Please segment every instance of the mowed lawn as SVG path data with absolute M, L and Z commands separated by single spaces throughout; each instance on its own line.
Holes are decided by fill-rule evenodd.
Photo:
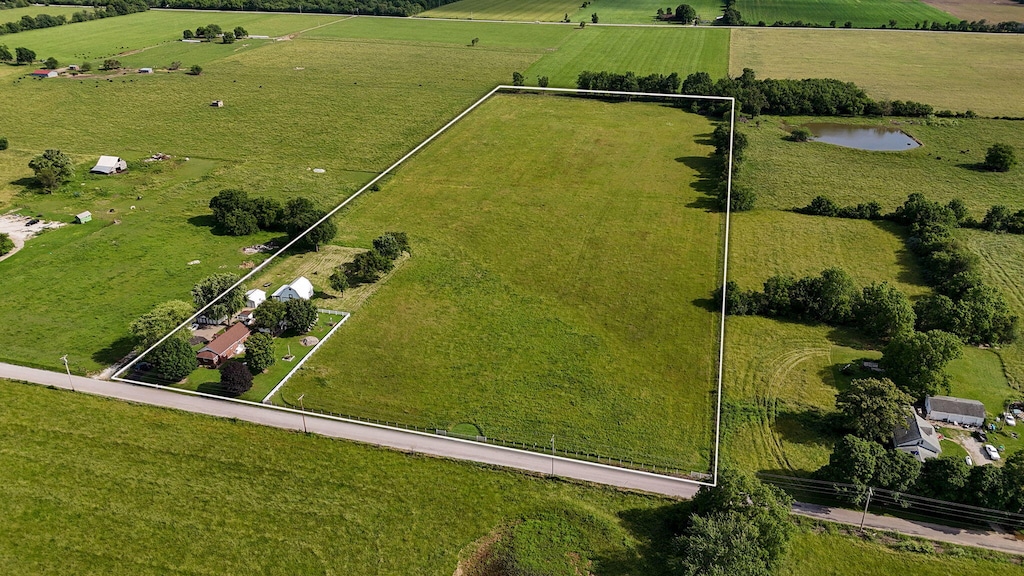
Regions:
M 679 27 L 667 28 L 628 28 L 590 27 L 573 30 L 567 41 L 556 51 L 546 55 L 526 70 L 527 84 L 535 85 L 538 76 L 548 76 L 551 86 L 575 88 L 578 74 L 584 70 L 623 73 L 631 71 L 639 75 L 677 73 L 684 78 L 692 72 L 707 71 L 714 77 L 722 77 L 728 72 L 730 30 Z
M 675 501 L 534 477 L 498 469 L 388 451 L 341 441 L 3 381 L 0 385 L 0 432 L 6 440 L 0 451 L 0 572 L 7 574 L 304 574 L 308 573 L 449 576 L 472 543 L 504 525 L 524 519 L 559 518 L 586 520 L 587 541 L 558 542 L 559 547 L 585 546 L 595 574 L 667 575 L 660 553 L 667 546 L 665 521 L 679 513 Z M 895 551 L 883 545 L 801 527 L 795 534 L 784 565 L 787 575 L 859 575 L 887 574 L 1003 576 L 1015 568 L 1004 555 L 981 559 Z
M 915 23 L 923 21 L 944 23 L 948 21 L 958 22 L 959 19 L 920 0 L 739 0 L 736 5 L 744 20 L 754 25 L 762 20 L 769 25 L 780 20 L 784 22 L 800 21 L 827 26 L 834 20 L 840 28 L 848 21 L 855 27 L 864 28 L 877 28 L 883 25 L 888 26 L 891 19 L 895 20 L 900 28 L 913 28 Z
M 414 252 L 402 269 L 369 299 L 284 389 L 285 401 L 304 393 L 306 406 L 442 430 L 469 422 L 491 438 L 549 445 L 553 434 L 560 449 L 587 451 L 697 471 L 707 470 L 711 438 L 718 316 L 707 308 L 710 293 L 720 282 L 722 215 L 690 206 L 703 203 L 693 167 L 706 163 L 710 148 L 702 143 L 713 127 L 706 119 L 657 104 L 611 103 L 562 97 L 500 95 L 479 108 L 423 152 L 380 191 L 362 198 L 339 218 L 339 244 L 364 246 L 385 230 L 407 231 Z
M 730 53 L 730 71 L 737 77 L 745 67 L 753 68 L 763 78 L 801 78 L 828 77 L 855 82 L 876 99 L 914 100 L 962 112 L 969 109 L 986 116 L 1024 116 L 1024 101 L 1017 97 L 1018 87 L 1024 83 L 1024 70 L 1019 63 L 1024 44 L 1024 36 L 1011 34 L 954 34 L 904 31 L 809 30 L 743 28 L 733 31 Z

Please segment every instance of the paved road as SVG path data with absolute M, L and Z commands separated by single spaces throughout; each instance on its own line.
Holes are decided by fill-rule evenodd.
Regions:
M 407 451 L 488 464 L 543 474 L 551 474 L 554 462 L 554 473 L 559 476 L 675 497 L 690 498 L 696 493 L 697 485 L 652 474 L 524 452 L 493 446 L 409 431 L 395 430 L 374 425 L 306 415 L 305 424 L 312 433 Z M 222 417 L 232 418 L 289 430 L 303 430 L 302 414 L 294 411 L 185 394 L 147 387 L 75 376 L 70 379 L 66 374 L 0 363 L 0 378 L 25 381 L 67 389 L 73 381 L 76 391 L 145 404 Z M 867 514 L 865 527 L 902 533 L 934 540 L 1024 555 L 1024 543 L 1006 534 L 976 530 L 968 530 L 871 514 Z M 854 525 L 860 525 L 862 515 L 859 511 L 798 503 L 793 508 L 794 513 L 824 520 Z

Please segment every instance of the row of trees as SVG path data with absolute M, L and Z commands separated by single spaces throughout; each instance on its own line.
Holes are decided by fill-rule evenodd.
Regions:
M 826 78 L 796 79 L 772 79 L 758 80 L 753 69 L 745 68 L 738 78 L 724 77 L 714 82 L 707 72 L 692 73 L 684 79 L 681 86 L 682 93 L 707 96 L 734 97 L 743 113 L 752 114 L 833 116 L 840 115 L 901 116 L 926 116 L 933 113 L 933 108 L 926 104 L 907 101 L 874 101 L 857 84 Z M 698 109 L 720 114 L 725 111 L 727 104 L 707 102 L 695 103 Z
M 905 203 L 891 214 L 881 215 L 880 207 L 875 202 L 842 208 L 825 196 L 816 197 L 809 205 L 797 210 L 805 214 L 854 218 L 887 219 L 910 227 L 908 246 L 921 260 L 929 281 L 936 293 L 923 298 L 914 305 L 916 328 L 923 331 L 939 329 L 950 332 L 969 343 L 1002 343 L 1014 341 L 1018 334 L 1018 317 L 1012 313 L 1002 294 L 984 282 L 979 270 L 979 259 L 954 237 L 953 229 L 963 226 L 973 226 L 999 231 L 1024 221 L 1024 211 L 1013 214 L 1003 207 L 993 207 L 980 224 L 971 218 L 963 201 L 956 198 L 945 205 L 929 201 L 920 193 L 910 195 Z M 737 295 L 738 310 L 752 310 L 745 313 L 761 313 L 756 302 L 749 304 L 750 292 Z
M 720 175 L 716 189 L 716 200 L 719 209 L 724 211 L 728 209 L 734 212 L 745 211 L 752 209 L 756 201 L 756 195 L 753 190 L 737 183 L 736 177 L 743 163 L 748 142 L 746 135 L 737 129 L 733 131 L 731 140 L 732 148 L 732 189 L 731 200 L 729 196 L 728 180 L 730 165 L 729 161 L 730 145 L 730 127 L 726 124 L 718 124 L 712 134 L 711 140 L 715 148 L 712 158 L 715 173 Z
M 359 14 L 385 16 L 410 16 L 448 3 L 454 0 L 148 0 L 149 6 L 184 9 L 239 11 L 300 12 Z M 59 0 L 60 3 L 77 4 L 80 0 Z M 107 0 L 94 0 L 99 3 Z
M 0 45 L 0 62 L 7 63 L 16 63 L 17 65 L 30 64 L 34 62 L 36 58 L 36 53 L 30 49 L 23 47 L 16 47 L 14 53 L 5 45 Z
M 836 445 L 828 464 L 816 472 L 819 479 L 855 485 L 855 489 L 845 495 L 856 504 L 862 503 L 867 487 L 871 486 L 948 501 L 1016 512 L 1024 510 L 1024 452 L 1009 456 L 1005 467 L 987 466 L 970 466 L 959 457 L 944 457 L 926 460 L 923 465 L 911 456 L 891 447 L 894 429 L 905 426 L 913 398 L 901 390 L 889 379 L 865 379 L 853 381 L 848 389 L 838 394 L 836 404 L 840 417 L 839 426 L 847 433 Z
M 631 72 L 623 74 L 602 71 L 602 72 L 583 71 L 579 74 L 576 83 L 578 89 L 589 90 L 599 90 L 672 94 L 679 91 L 681 83 L 678 73 L 672 73 L 667 76 L 660 74 L 652 74 L 645 76 L 638 76 Z
M 218 37 L 222 37 L 224 44 L 233 43 L 236 39 L 240 39 L 248 37 L 248 33 L 246 29 L 240 26 L 235 27 L 232 31 L 224 31 L 218 24 L 209 24 L 211 25 L 197 27 L 194 32 L 188 28 L 183 31 L 183 39 L 191 39 L 198 38 L 211 42 Z
M 67 24 L 87 21 L 138 12 L 149 10 L 149 6 L 143 0 L 134 0 L 128 1 L 116 0 L 102 7 L 98 7 L 91 11 L 84 10 L 75 12 L 69 20 L 64 14 L 58 15 L 40 14 L 36 16 L 24 15 L 21 19 L 0 24 L 0 35 L 17 33 L 30 30 L 50 28 Z
M 330 284 L 332 288 L 340 292 L 360 284 L 376 282 L 380 277 L 393 269 L 395 260 L 403 253 L 411 252 L 407 234 L 403 232 L 387 232 L 373 240 L 373 249 L 360 253 L 352 260 L 335 269 L 330 276 Z
M 672 20 L 688 24 L 692 24 L 700 19 L 695 9 L 690 4 L 680 4 L 673 10 L 671 7 L 663 9 L 658 7 L 657 14 L 659 20 Z
M 238 236 L 253 234 L 259 231 L 282 231 L 288 234 L 290 240 L 297 238 L 308 230 L 297 245 L 304 248 L 318 250 L 320 246 L 332 240 L 337 235 L 337 226 L 332 218 L 328 218 L 311 230 L 312 226 L 328 213 L 320 209 L 310 200 L 304 197 L 293 198 L 283 205 L 274 198 L 266 197 L 250 198 L 245 191 L 234 189 L 225 189 L 212 198 L 209 204 L 216 226 L 227 234 Z

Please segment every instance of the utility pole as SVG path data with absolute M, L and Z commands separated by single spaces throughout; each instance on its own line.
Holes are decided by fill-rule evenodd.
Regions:
M 74 392 L 75 390 L 72 377 L 69 368 L 67 355 L 66 354 L 60 358 L 64 363 L 69 380 L 69 384 L 72 391 Z
M 868 487 L 867 497 L 864 509 L 860 526 L 860 531 L 863 532 L 866 516 L 870 502 L 873 492 L 872 487 Z
M 308 434 L 306 423 L 304 407 L 303 398 L 304 400 L 304 393 L 297 398 L 300 403 L 300 407 L 302 418 L 304 434 Z

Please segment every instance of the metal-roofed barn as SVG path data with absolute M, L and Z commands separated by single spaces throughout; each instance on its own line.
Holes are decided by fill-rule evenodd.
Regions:
M 90 171 L 90 173 L 99 174 L 110 174 L 119 173 L 127 170 L 127 162 L 119 157 L 111 156 L 101 156 L 95 166 Z
M 974 426 L 981 426 L 984 422 L 986 415 L 985 407 L 980 401 L 947 396 L 930 396 L 925 398 L 925 410 L 927 419 L 952 422 Z

